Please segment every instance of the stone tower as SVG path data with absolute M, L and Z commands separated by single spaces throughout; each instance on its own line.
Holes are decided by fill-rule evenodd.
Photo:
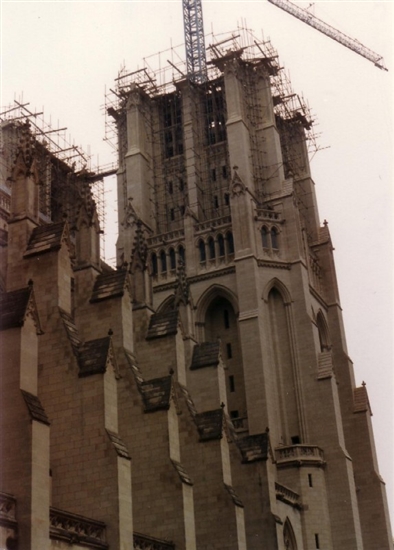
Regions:
M 306 106 L 292 94 L 270 45 L 241 49 L 232 41 L 213 49 L 208 82 L 198 86 L 180 77 L 168 87 L 157 88 L 146 76 L 142 85 L 136 75 L 120 77 L 121 93 L 116 110 L 109 110 L 116 121 L 120 151 L 118 178 L 119 216 L 118 265 L 135 264 L 139 249 L 133 244 L 143 239 L 145 264 L 139 267 L 138 314 L 141 324 L 159 315 L 163 322 L 178 311 L 182 336 L 182 359 L 172 358 L 175 379 L 188 390 L 198 414 L 217 409 L 222 402 L 223 411 L 231 426 L 230 451 L 229 473 L 223 473 L 224 483 L 233 487 L 244 507 L 237 520 L 238 540 L 246 535 L 246 548 L 390 548 L 389 525 L 384 485 L 378 472 L 370 420 L 371 415 L 366 386 L 355 387 L 352 363 L 347 353 L 331 240 L 327 221 L 321 226 L 308 158 L 308 142 L 313 126 Z M 141 357 L 140 370 L 151 377 L 162 376 L 168 371 L 169 361 L 158 362 Z M 224 370 L 219 383 L 214 373 L 217 363 L 199 359 L 209 354 L 218 345 Z M 202 536 L 197 530 L 197 548 L 208 548 Z

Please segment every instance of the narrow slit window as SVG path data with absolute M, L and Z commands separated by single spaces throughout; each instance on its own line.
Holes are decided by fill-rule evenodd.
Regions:
M 227 343 L 226 346 L 227 357 L 228 359 L 232 358 L 232 348 L 231 343 Z
M 160 254 L 161 272 L 164 273 L 167 271 L 167 264 L 166 253 L 163 251 L 162 250 Z
M 235 384 L 234 375 L 230 375 L 229 378 L 229 386 L 230 392 L 235 392 Z
M 209 258 L 212 259 L 216 258 L 215 257 L 215 245 L 214 240 L 211 236 L 208 241 L 209 254 Z
M 319 536 L 319 534 L 315 534 L 315 545 L 316 549 L 320 549 Z
M 169 251 L 170 267 L 171 270 L 175 270 L 176 268 L 176 258 L 175 251 L 172 247 Z
M 157 275 L 158 271 L 158 266 L 157 257 L 156 253 L 153 253 L 151 257 L 151 264 L 152 274 L 153 276 Z
M 230 326 L 229 313 L 227 309 L 225 309 L 223 313 L 224 321 L 224 328 L 228 329 Z
M 268 231 L 267 227 L 263 226 L 261 230 L 262 240 L 262 244 L 263 248 L 269 248 Z
M 308 474 L 308 481 L 309 487 L 313 487 L 313 483 L 312 474 Z
M 214 197 L 214 206 L 215 208 L 219 208 L 219 202 L 218 197 L 216 194 Z
M 228 206 L 230 205 L 230 195 L 229 193 L 225 193 L 224 196 L 225 205 Z
M 225 256 L 225 250 L 224 239 L 222 235 L 220 233 L 218 236 L 218 240 L 219 256 L 221 257 Z

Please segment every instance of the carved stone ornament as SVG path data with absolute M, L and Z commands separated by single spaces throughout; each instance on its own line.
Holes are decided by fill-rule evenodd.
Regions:
M 130 86 L 130 91 L 127 98 L 127 109 L 141 105 L 142 101 L 141 100 L 141 91 L 136 83 L 132 83 Z
M 132 204 L 133 198 L 129 197 L 127 200 L 127 205 L 126 205 L 124 218 L 122 224 L 125 228 L 130 227 L 132 227 L 138 220 L 138 216 Z
M 28 318 L 28 317 L 32 319 L 37 333 L 39 335 L 45 334 L 44 333 L 41 326 L 36 303 L 35 298 L 33 287 L 33 282 L 29 280 L 30 294 L 24 317 L 24 320 Z
M 110 338 L 110 344 L 108 349 L 108 353 L 106 363 L 106 369 L 110 366 L 112 366 L 115 378 L 116 379 L 120 379 L 119 367 L 118 366 L 115 355 L 114 350 L 112 339 L 112 331 L 111 328 L 108 334 Z
M 136 224 L 137 224 L 134 241 L 134 245 L 131 256 L 131 270 L 132 274 L 136 269 L 144 270 L 146 268 L 147 254 L 147 246 L 145 237 L 143 232 L 141 220 L 137 220 Z
M 106 540 L 106 527 L 103 522 L 95 520 L 78 515 L 51 507 L 50 510 L 50 535 L 51 539 L 67 541 L 70 544 L 81 544 L 95 548 L 105 550 L 109 549 Z
M 225 67 L 225 76 L 227 76 L 232 75 L 237 76 L 239 71 L 239 64 L 238 60 L 235 56 L 235 52 L 233 52 L 234 56 L 235 57 L 226 60 Z M 230 53 L 229 51 L 229 55 L 231 55 Z
M 21 131 L 12 173 L 11 179 L 15 181 L 19 175 L 28 176 L 33 176 L 35 183 L 39 184 L 39 176 L 35 156 L 35 141 L 30 130 L 30 124 L 28 120 L 21 126 Z
M 177 284 L 175 294 L 175 304 L 176 308 L 180 303 L 187 305 L 190 301 L 190 289 L 189 284 L 187 280 L 185 268 L 183 262 L 181 262 L 178 269 L 177 276 Z
M 246 193 L 246 187 L 239 176 L 236 170 L 236 167 L 234 167 L 234 175 L 232 180 L 231 191 L 233 197 L 237 195 L 237 197 Z

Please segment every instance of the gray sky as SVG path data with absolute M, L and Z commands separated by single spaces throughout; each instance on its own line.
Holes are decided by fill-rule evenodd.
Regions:
M 392 0 L 379 2 L 355 1 L 318 1 L 312 9 L 312 13 L 382 55 L 390 72 L 383 72 L 366 60 L 263 0 L 245 2 L 203 0 L 205 31 L 216 35 L 236 29 L 237 25 L 247 25 L 259 37 L 270 37 L 291 77 L 294 90 L 304 94 L 317 118 L 316 132 L 321 134 L 318 142 L 322 150 L 315 155 L 311 164 L 317 195 L 321 221 L 328 220 L 335 248 L 336 265 L 348 344 L 348 352 L 354 363 L 357 386 L 365 379 L 371 403 L 380 472 L 386 482 L 392 521 L 394 516 L 393 489 L 393 222 L 393 46 L 394 16 Z M 22 97 L 32 110 L 45 110 L 45 118 L 60 127 L 66 126 L 73 139 L 103 164 L 116 161 L 111 149 L 104 141 L 104 118 L 100 109 L 104 102 L 104 89 L 112 87 L 119 68 L 124 62 L 130 72 L 142 66 L 142 58 L 184 42 L 181 0 L 165 1 L 61 2 L 7 1 L 1 0 L 1 105 L 5 106 Z M 108 257 L 114 257 L 116 202 L 108 191 L 107 233 Z M 172 52 L 161 55 L 163 64 Z M 308 2 L 298 4 L 306 8 Z

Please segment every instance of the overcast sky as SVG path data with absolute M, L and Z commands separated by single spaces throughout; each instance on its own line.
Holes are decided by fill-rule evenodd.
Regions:
M 317 1 L 311 10 L 315 15 L 383 56 L 390 72 L 381 71 L 370 62 L 326 37 L 264 0 L 244 2 L 203 0 L 205 31 L 220 34 L 245 24 L 259 36 L 270 37 L 291 77 L 295 91 L 303 93 L 317 119 L 316 130 L 322 150 L 315 155 L 311 165 L 317 193 L 321 221 L 328 220 L 335 248 L 336 265 L 348 344 L 348 352 L 354 363 L 357 386 L 365 379 L 371 403 L 380 470 L 387 484 L 387 493 L 393 518 L 393 289 L 393 34 L 393 4 L 390 0 L 383 2 L 343 1 Z M 1 0 L 1 105 L 5 106 L 22 97 L 32 110 L 45 110 L 45 118 L 52 121 L 52 126 L 68 127 L 67 133 L 103 164 L 116 161 L 111 149 L 104 141 L 104 118 L 100 108 L 104 102 L 104 90 L 112 87 L 119 68 L 124 62 L 130 72 L 142 66 L 142 58 L 183 42 L 182 1 L 61 2 L 7 1 Z M 107 252 L 107 257 L 115 256 L 113 243 L 116 229 L 116 204 L 108 192 L 107 243 L 113 249 Z M 309 2 L 298 4 L 306 8 Z

